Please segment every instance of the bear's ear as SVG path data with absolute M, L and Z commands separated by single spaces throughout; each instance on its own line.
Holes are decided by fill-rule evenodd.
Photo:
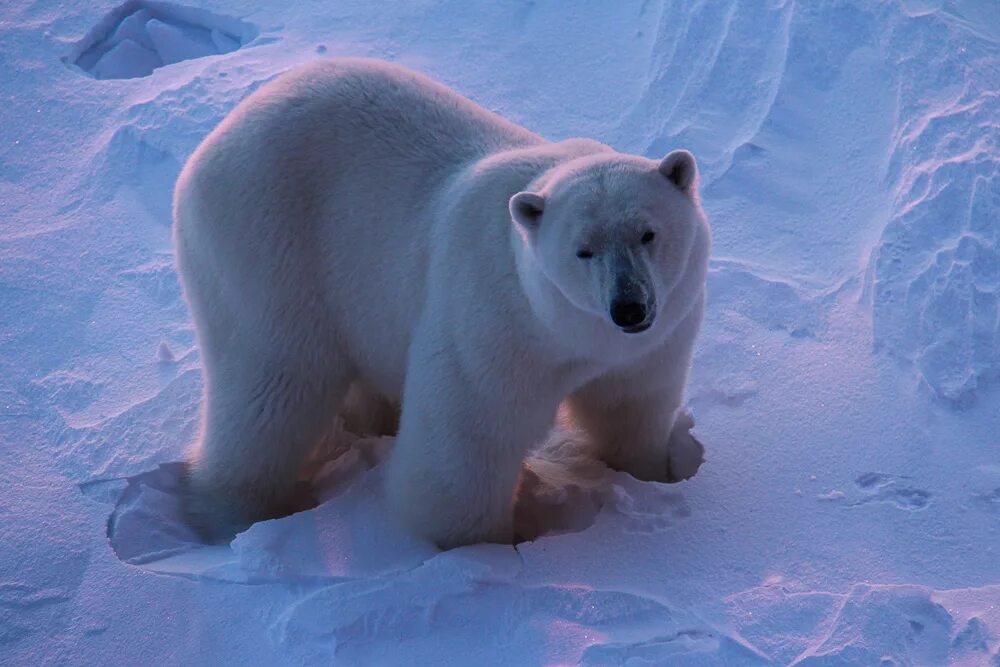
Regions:
M 544 198 L 538 194 L 530 192 L 518 192 L 509 199 L 509 209 L 512 219 L 517 223 L 526 229 L 531 230 L 537 229 L 542 214 L 544 210 L 545 202 Z
M 659 164 L 658 171 L 665 176 L 684 193 L 691 194 L 696 187 L 698 176 L 697 165 L 693 154 L 685 149 L 671 151 Z

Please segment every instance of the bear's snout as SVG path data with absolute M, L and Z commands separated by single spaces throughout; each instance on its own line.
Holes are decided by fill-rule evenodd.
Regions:
M 609 310 L 611 321 L 626 333 L 639 333 L 648 329 L 652 324 L 656 314 L 655 301 L 645 265 L 637 255 L 628 248 L 621 248 L 610 258 L 609 267 L 612 277 Z
M 649 313 L 645 304 L 633 300 L 623 299 L 613 301 L 610 310 L 611 318 L 614 323 L 627 333 L 638 333 L 647 330 L 652 322 L 651 318 L 647 320 Z

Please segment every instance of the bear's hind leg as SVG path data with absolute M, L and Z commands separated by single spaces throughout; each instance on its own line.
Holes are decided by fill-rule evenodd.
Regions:
M 188 465 L 184 510 L 190 523 L 206 539 L 213 541 L 228 540 L 255 521 L 282 516 L 301 508 L 295 497 L 299 470 L 308 455 L 330 426 L 337 407 L 350 384 L 346 373 L 320 375 L 314 370 L 298 369 L 288 365 L 257 362 L 238 364 L 208 372 L 206 410 L 203 435 Z

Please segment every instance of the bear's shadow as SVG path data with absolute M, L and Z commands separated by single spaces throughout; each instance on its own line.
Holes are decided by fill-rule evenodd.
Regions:
M 294 515 L 256 523 L 227 546 L 204 545 L 182 519 L 180 496 L 184 464 L 175 461 L 127 479 L 90 482 L 80 487 L 89 498 L 115 504 L 107 522 L 107 536 L 117 557 L 125 563 L 164 573 L 236 581 L 349 578 L 414 566 L 439 552 L 434 546 L 406 535 L 385 513 L 381 501 L 381 464 L 391 448 L 392 437 L 359 437 L 340 428 L 330 443 L 320 449 L 304 469 L 304 480 L 318 503 Z M 621 531 L 647 533 L 668 529 L 690 513 L 682 494 L 668 485 L 638 481 L 625 473 L 612 471 L 589 455 L 580 437 L 568 429 L 555 428 L 547 441 L 526 459 L 515 503 L 515 534 L 518 542 L 587 530 L 598 521 L 613 521 Z

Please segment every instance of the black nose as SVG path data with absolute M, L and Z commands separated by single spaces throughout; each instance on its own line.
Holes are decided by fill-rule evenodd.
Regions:
M 624 328 L 631 328 L 637 326 L 645 321 L 647 312 L 644 304 L 632 301 L 613 301 L 610 309 L 612 321 L 618 326 Z

